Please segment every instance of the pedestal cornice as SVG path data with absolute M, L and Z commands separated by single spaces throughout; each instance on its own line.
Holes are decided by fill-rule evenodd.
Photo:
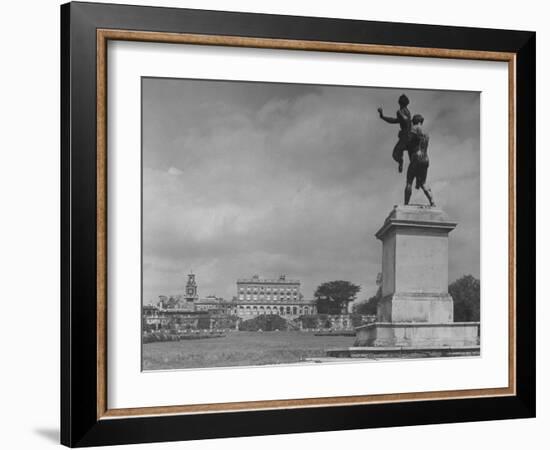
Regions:
M 457 226 L 457 222 L 451 221 L 445 212 L 439 208 L 426 205 L 395 205 L 382 226 L 375 235 L 378 239 L 382 240 L 387 233 L 393 229 L 416 228 L 429 229 L 449 233 Z

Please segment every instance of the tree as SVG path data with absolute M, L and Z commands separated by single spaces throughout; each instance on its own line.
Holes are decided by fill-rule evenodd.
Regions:
M 347 312 L 347 307 L 348 303 L 354 301 L 357 295 L 360 290 L 360 286 L 354 284 L 348 281 L 337 280 L 335 281 L 326 282 L 318 286 L 314 294 L 316 299 L 317 311 L 320 314 L 341 314 Z
M 288 326 L 288 322 L 283 318 L 277 315 L 260 315 L 254 318 L 240 322 L 239 327 L 239 331 L 272 331 L 277 330 L 282 331 L 287 330 Z
M 480 281 L 471 275 L 465 275 L 449 285 L 448 290 L 454 301 L 454 322 L 476 322 L 480 320 Z
M 370 297 L 368 300 L 361 302 L 354 306 L 354 311 L 356 314 L 369 315 L 377 315 L 377 306 L 379 301 L 382 297 L 382 288 L 380 285 L 375 295 Z

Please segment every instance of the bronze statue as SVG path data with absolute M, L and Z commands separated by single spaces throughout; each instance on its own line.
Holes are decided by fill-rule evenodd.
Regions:
M 422 129 L 424 119 L 422 115 L 418 114 L 411 118 L 411 114 L 408 108 L 409 100 L 405 93 L 398 98 L 399 109 L 396 113 L 396 117 L 383 116 L 383 109 L 379 106 L 378 111 L 381 119 L 390 124 L 400 124 L 400 129 L 398 136 L 398 141 L 393 149 L 392 156 L 395 161 L 398 162 L 398 171 L 401 173 L 403 169 L 403 154 L 406 149 L 408 153 L 410 161 L 406 176 L 406 185 L 404 195 L 404 203 L 408 206 L 412 191 L 412 184 L 416 178 L 416 189 L 422 189 L 427 198 L 431 206 L 435 206 L 432 193 L 430 189 L 426 184 L 427 172 L 429 165 L 429 160 L 427 152 L 429 137 Z
M 425 118 L 420 114 L 415 114 L 412 119 L 412 124 L 408 146 L 410 161 L 409 166 L 407 171 L 404 203 L 407 205 L 411 197 L 413 181 L 416 179 L 415 189 L 422 189 L 428 200 L 431 206 L 435 206 L 432 193 L 430 189 L 426 184 L 427 173 L 429 165 L 429 159 L 427 151 L 429 142 L 429 135 L 423 131 L 422 126 Z
M 408 98 L 404 93 L 398 98 L 399 109 L 396 113 L 396 117 L 383 116 L 383 109 L 379 106 L 378 111 L 381 119 L 390 124 L 400 124 L 400 130 L 398 134 L 398 141 L 395 146 L 392 153 L 392 157 L 398 164 L 398 170 L 400 174 L 403 169 L 403 152 L 408 149 L 408 143 L 411 126 L 411 114 L 407 106 L 410 103 Z

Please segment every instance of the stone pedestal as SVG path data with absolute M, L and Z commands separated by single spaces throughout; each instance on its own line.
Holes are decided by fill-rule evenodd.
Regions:
M 456 226 L 440 208 L 417 205 L 406 206 L 395 206 L 376 235 L 383 243 L 382 262 L 382 300 L 378 303 L 377 322 L 357 328 L 355 346 L 393 347 L 438 346 L 466 346 L 479 345 L 479 323 L 453 323 L 453 301 L 448 292 L 448 235 Z

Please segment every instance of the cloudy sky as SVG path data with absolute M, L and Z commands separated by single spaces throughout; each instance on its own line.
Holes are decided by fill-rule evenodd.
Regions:
M 422 113 L 426 120 L 423 128 L 430 134 L 428 182 L 437 202 L 460 225 L 450 234 L 450 281 L 469 273 L 479 277 L 480 253 L 479 93 L 436 91 L 173 79 L 143 78 L 143 301 L 156 301 L 159 294 L 182 294 L 188 271 L 196 273 L 200 297 L 212 294 L 230 299 L 236 292 L 235 279 L 254 275 L 273 277 L 283 273 L 301 280 L 304 297 L 311 298 L 318 283 L 342 278 L 361 285 L 359 301 L 376 292 L 376 276 L 381 270 L 381 243 L 374 236 L 394 204 L 403 203 L 404 174 L 399 174 L 391 155 L 399 127 L 381 122 L 375 108 L 382 106 L 386 115 L 396 115 L 398 97 L 403 91 L 409 96 L 411 113 Z M 414 191 L 411 203 L 426 202 L 421 191 Z

